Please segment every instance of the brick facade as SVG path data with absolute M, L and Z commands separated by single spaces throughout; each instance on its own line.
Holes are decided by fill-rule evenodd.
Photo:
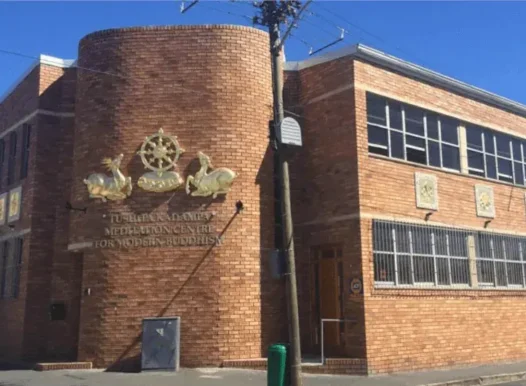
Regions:
M 114 371 L 140 368 L 141 320 L 150 317 L 181 316 L 181 366 L 231 366 L 264 368 L 267 345 L 287 338 L 284 280 L 272 279 L 268 259 L 275 245 L 273 154 L 269 144 L 269 120 L 273 118 L 268 35 L 255 29 L 235 26 L 184 26 L 116 29 L 96 32 L 80 40 L 77 65 L 41 60 L 0 104 L 0 137 L 6 140 L 6 158 L 1 167 L 0 194 L 22 185 L 22 217 L 10 227 L 0 227 L 0 240 L 24 237 L 18 297 L 0 299 L 0 359 L 85 362 Z M 526 235 L 524 188 L 370 154 L 368 148 L 366 91 L 502 132 L 526 137 L 526 116 L 423 81 L 352 53 L 286 67 L 284 97 L 287 114 L 296 117 L 302 125 L 303 147 L 287 149 L 291 169 L 302 349 L 306 355 L 319 355 L 319 326 L 315 316 L 315 281 L 312 268 L 322 259 L 317 251 L 332 248 L 341 263 L 338 269 L 341 307 L 341 347 L 337 354 L 329 351 L 326 366 L 306 366 L 304 371 L 369 374 L 514 360 L 526 357 L 522 311 L 526 295 L 521 289 L 381 288 L 374 283 L 373 220 L 379 219 Z M 137 153 L 145 137 L 155 133 L 161 126 L 168 135 L 175 135 L 185 151 L 175 169 L 185 178 L 199 170 L 198 150 L 210 156 L 215 167 L 227 167 L 239 173 L 230 192 L 215 199 L 188 196 L 183 189 L 165 193 L 146 192 L 136 184 L 145 169 Z M 201 246 L 97 248 L 93 241 L 102 239 L 115 215 L 173 214 L 189 212 L 214 213 L 208 225 L 223 237 L 220 245 Z M 100 159 L 124 155 L 120 170 L 134 182 L 131 196 L 122 201 L 90 199 L 83 180 L 92 173 L 106 173 Z M 415 171 L 436 175 L 441 206 L 426 220 L 427 209 L 417 209 L 415 202 Z M 481 183 L 494 188 L 496 216 L 489 224 L 475 213 L 474 186 Z M 18 133 L 14 183 L 7 185 L 8 151 L 12 131 Z M 31 125 L 28 177 L 20 176 L 24 126 Z M 50 320 L 50 304 L 65 304 L 65 320 Z M 350 284 L 362 281 L 363 291 L 354 294 Z M 236 214 L 236 201 L 242 201 L 246 209 Z
M 16 298 L 0 299 L 1 357 L 8 359 L 42 359 L 49 353 L 47 349 L 50 329 L 48 313 L 52 289 L 51 266 L 54 254 L 64 249 L 67 242 L 60 233 L 59 222 L 67 220 L 67 215 L 63 209 L 65 201 L 58 198 L 68 190 L 57 190 L 55 186 L 64 184 L 71 175 L 71 159 L 73 128 L 73 106 L 75 70 L 45 64 L 41 62 L 31 70 L 19 84 L 0 104 L 1 129 L 0 138 L 4 140 L 5 152 L 2 167 L 0 192 L 4 193 L 18 186 L 22 187 L 21 217 L 9 227 L 5 223 L 0 239 L 10 241 L 17 237 L 23 237 L 23 251 L 18 294 Z M 22 175 L 22 162 L 24 150 L 24 131 L 28 125 L 30 130 L 28 169 L 27 176 Z M 15 140 L 12 133 L 16 133 L 16 154 L 14 158 L 13 181 L 8 182 L 11 142 Z M 74 358 L 76 349 L 76 338 L 70 338 L 71 348 L 68 359 Z M 60 327 L 59 337 L 65 339 L 64 329 Z M 65 173 L 56 173 L 61 169 Z M 73 280 L 68 276 L 66 280 Z
M 345 56 L 288 72 L 290 90 L 300 97 L 290 101 L 288 110 L 301 115 L 305 146 L 295 151 L 292 169 L 301 188 L 295 189 L 295 216 L 298 257 L 304 262 L 311 258 L 313 248 L 326 245 L 338 245 L 343 248 L 346 304 L 343 318 L 359 321 L 345 326 L 345 342 L 347 357 L 366 359 L 368 374 L 446 367 L 523 359 L 526 355 L 523 338 L 525 334 L 521 320 L 526 296 L 524 291 L 480 289 L 454 290 L 375 288 L 373 260 L 372 219 L 383 219 L 487 231 L 484 218 L 476 217 L 474 186 L 481 183 L 494 187 L 496 214 L 488 230 L 506 234 L 526 234 L 524 188 L 463 174 L 447 172 L 418 165 L 369 154 L 367 129 L 366 92 L 370 92 L 505 133 L 524 136 L 525 117 L 474 100 L 350 56 Z M 437 176 L 440 207 L 426 223 L 425 216 L 429 210 L 417 209 L 415 202 L 415 172 L 425 172 Z M 303 345 L 304 350 L 308 351 L 312 333 L 312 296 L 309 292 L 313 284 L 307 265 L 298 263 Z M 362 277 L 365 292 L 359 298 L 348 296 L 352 277 Z
M 466 122 L 474 123 L 523 136 L 526 119 L 392 73 L 361 62 L 355 62 L 355 84 L 364 85 L 355 89 L 357 132 L 362 134 L 359 143 L 360 212 L 362 236 L 362 253 L 364 266 L 366 335 L 368 364 L 370 372 L 398 371 L 523 359 L 526 355 L 524 337 L 526 333 L 521 322 L 526 296 L 523 291 L 503 290 L 499 291 L 483 290 L 452 291 L 444 290 L 390 290 L 374 288 L 371 231 L 371 218 L 390 217 L 422 222 L 427 211 L 415 208 L 414 189 L 414 172 L 426 169 L 370 156 L 367 150 L 365 89 L 435 111 L 441 111 Z M 473 186 L 480 183 L 494 187 L 496 215 L 488 228 L 503 233 L 525 233 L 524 206 L 525 189 L 508 184 L 462 175 L 432 170 L 438 179 L 438 194 L 440 198 L 440 209 L 432 215 L 430 222 L 483 230 L 485 219 L 476 216 Z
M 181 343 L 181 366 L 218 365 L 225 359 L 260 357 L 268 344 L 280 338 L 282 286 L 271 281 L 267 272 L 266 258 L 273 245 L 272 159 L 268 144 L 268 123 L 271 113 L 270 63 L 268 53 L 268 36 L 256 30 L 242 27 L 183 27 L 178 28 L 147 28 L 101 31 L 88 36 L 80 42 L 79 67 L 109 72 L 114 76 L 80 70 L 78 79 L 72 203 L 76 206 L 89 208 L 86 215 L 80 213 L 71 217 L 70 244 L 100 238 L 102 216 L 109 213 L 178 213 L 196 211 L 217 212 L 211 223 L 217 233 L 224 233 L 224 244 L 213 247 L 141 248 L 125 250 L 102 249 L 82 251 L 83 267 L 82 288 L 91 288 L 92 295 L 82 297 L 78 360 L 93 361 L 95 366 L 119 369 L 138 364 L 141 321 L 144 317 L 180 316 L 182 320 Z M 169 134 L 176 135 L 185 152 L 178 163 L 178 171 L 184 176 L 195 173 L 200 166 L 196 158 L 198 150 L 207 153 L 216 167 L 228 167 L 239 174 L 230 193 L 217 199 L 190 197 L 181 189 L 175 192 L 151 193 L 134 186 L 133 197 L 122 202 L 103 202 L 88 199 L 82 179 L 90 173 L 101 171 L 100 158 L 124 153 L 123 172 L 135 182 L 146 171 L 136 153 L 145 137 L 156 132 L 160 126 Z M 241 214 L 235 216 L 235 202 L 240 199 L 246 207 Z

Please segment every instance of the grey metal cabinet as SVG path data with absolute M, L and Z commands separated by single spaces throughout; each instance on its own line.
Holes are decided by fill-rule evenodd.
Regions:
M 180 341 L 180 317 L 166 317 L 164 318 L 147 318 L 142 320 L 142 338 L 141 361 L 141 369 L 144 371 L 179 371 Z

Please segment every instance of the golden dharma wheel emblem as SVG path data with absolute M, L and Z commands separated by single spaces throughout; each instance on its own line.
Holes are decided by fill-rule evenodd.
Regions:
M 146 137 L 138 153 L 145 168 L 153 171 L 143 174 L 138 181 L 138 186 L 147 191 L 158 192 L 164 192 L 174 190 L 181 186 L 184 181 L 178 173 L 170 170 L 174 168 L 184 150 L 179 144 L 176 136 L 166 135 L 161 127 L 158 132 L 150 136 Z

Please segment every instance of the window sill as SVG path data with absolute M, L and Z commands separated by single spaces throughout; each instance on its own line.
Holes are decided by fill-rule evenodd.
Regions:
M 464 285 L 458 284 L 460 285 L 446 286 L 436 286 L 432 284 L 407 285 L 399 285 L 397 286 L 393 284 L 389 284 L 375 283 L 374 288 L 377 289 L 385 289 L 394 290 L 399 289 L 408 290 L 406 289 L 415 290 L 461 290 L 480 289 L 478 288 L 474 288 L 468 285 Z
M 490 179 L 483 177 L 457 171 L 458 170 L 444 168 L 440 168 L 409 161 L 402 160 L 381 155 L 372 153 L 368 153 L 369 157 L 397 163 L 404 165 L 407 165 L 440 172 L 462 176 L 468 178 L 486 182 L 492 184 L 498 184 L 516 188 L 526 189 L 526 186 L 520 185 L 516 185 L 512 183 L 498 180 Z
M 374 283 L 374 290 L 384 291 L 385 290 L 391 291 L 395 290 L 426 291 L 459 291 L 482 292 L 521 292 L 526 294 L 526 287 L 519 286 L 501 287 L 496 287 L 489 285 L 480 285 L 477 287 L 472 287 L 468 285 L 441 286 L 427 285 L 399 285 L 397 286 L 388 284 Z

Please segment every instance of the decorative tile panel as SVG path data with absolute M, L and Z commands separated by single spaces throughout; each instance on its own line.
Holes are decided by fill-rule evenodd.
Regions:
M 7 212 L 7 206 L 8 194 L 7 192 L 0 195 L 0 225 L 4 225 L 5 224 L 7 219 L 7 215 L 6 210 Z
M 438 200 L 437 181 L 437 177 L 433 175 L 415 172 L 415 186 L 416 204 L 417 208 L 429 209 L 434 210 L 438 210 Z
M 477 216 L 481 217 L 494 218 L 495 216 L 494 195 L 492 187 L 483 185 L 475 185 L 475 196 L 476 204 Z
M 9 193 L 8 216 L 8 222 L 12 222 L 16 221 L 20 218 L 21 206 L 22 197 L 21 196 L 22 192 L 22 188 L 20 185 L 19 187 L 12 189 Z

